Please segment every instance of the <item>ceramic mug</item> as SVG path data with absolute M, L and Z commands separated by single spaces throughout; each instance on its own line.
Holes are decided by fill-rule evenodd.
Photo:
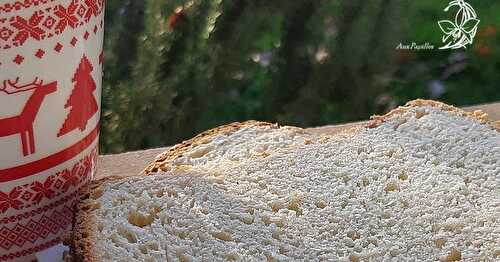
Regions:
M 33 261 L 37 253 L 60 243 L 60 237 L 71 229 L 75 201 L 78 189 L 92 179 L 95 169 L 98 142 L 103 54 L 104 0 L 0 0 L 0 261 Z

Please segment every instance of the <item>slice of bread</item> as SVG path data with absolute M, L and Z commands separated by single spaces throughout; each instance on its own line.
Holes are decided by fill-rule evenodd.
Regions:
M 100 180 L 91 185 L 78 209 L 72 243 L 72 252 L 76 261 L 326 261 L 437 261 L 494 261 L 500 258 L 500 133 L 487 123 L 487 117 L 480 112 L 468 113 L 439 102 L 416 100 L 383 116 L 376 116 L 367 126 L 336 135 L 319 138 L 312 137 L 299 129 L 278 127 L 257 122 L 228 126 L 206 133 L 159 156 L 145 171 L 148 176 Z
M 243 160 L 264 156 L 272 152 L 292 146 L 306 143 L 310 143 L 317 138 L 306 132 L 301 128 L 288 126 L 280 127 L 276 124 L 256 121 L 248 121 L 241 123 L 233 123 L 209 130 L 189 140 L 175 146 L 157 157 L 153 163 L 144 169 L 144 174 L 149 175 L 162 171 L 197 170 L 204 170 L 218 168 L 225 168 L 229 165 L 236 164 Z

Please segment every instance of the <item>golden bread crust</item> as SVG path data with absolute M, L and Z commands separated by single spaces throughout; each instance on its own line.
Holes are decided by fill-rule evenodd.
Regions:
M 406 113 L 411 107 L 418 107 L 429 106 L 437 108 L 443 111 L 450 112 L 460 116 L 476 120 L 482 124 L 488 124 L 494 128 L 495 128 L 496 122 L 489 122 L 488 114 L 480 110 L 478 110 L 471 112 L 467 112 L 459 108 L 438 101 L 421 99 L 417 99 L 408 102 L 403 106 L 394 109 L 384 115 L 375 115 L 370 118 L 372 120 L 365 126 L 368 128 L 373 128 L 377 127 L 388 119 L 396 115 Z

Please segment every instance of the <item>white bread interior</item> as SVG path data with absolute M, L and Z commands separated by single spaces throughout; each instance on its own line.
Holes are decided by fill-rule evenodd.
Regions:
M 224 168 L 228 165 L 233 165 L 245 160 L 261 157 L 288 147 L 311 142 L 318 138 L 309 134 L 302 129 L 297 127 L 286 126 L 280 127 L 278 125 L 254 121 L 249 121 L 241 123 L 237 123 L 237 128 L 232 129 L 227 132 L 214 132 L 211 130 L 208 139 L 199 139 L 196 136 L 188 148 L 180 148 L 183 152 L 175 152 L 180 151 L 178 147 L 174 147 L 163 154 L 160 154 L 152 165 L 146 169 L 147 175 L 157 173 L 149 170 L 155 168 L 162 171 L 188 170 L 204 170 L 218 168 Z M 170 159 L 165 154 L 170 154 L 173 151 L 176 158 Z
M 376 117 L 371 127 L 321 139 L 311 138 L 296 129 L 265 131 L 251 126 L 222 138 L 212 138 L 186 150 L 166 162 L 158 159 L 156 169 L 149 176 L 97 182 L 80 207 L 73 247 L 77 258 L 84 261 L 283 261 L 409 261 L 494 261 L 500 258 L 500 133 L 477 117 L 470 117 L 462 112 L 424 103 L 411 106 L 382 118 Z

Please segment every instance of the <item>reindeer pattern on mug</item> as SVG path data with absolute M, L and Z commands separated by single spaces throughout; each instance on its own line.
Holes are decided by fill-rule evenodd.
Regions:
M 60 235 L 70 228 L 73 215 L 71 211 L 78 189 L 89 181 L 92 177 L 97 155 L 97 143 L 99 130 L 100 92 L 103 57 L 102 49 L 104 0 L 0 0 L 0 261 L 31 261 L 35 253 L 58 243 Z
M 9 95 L 21 92 L 25 92 L 33 89 L 33 92 L 27 101 L 19 115 L 0 119 L 0 137 L 11 136 L 9 135 L 19 134 L 21 139 L 23 156 L 35 153 L 35 145 L 33 123 L 43 101 L 45 96 L 56 91 L 57 89 L 57 82 L 52 82 L 44 86 L 43 81 L 37 82 L 38 77 L 31 83 L 24 85 L 17 86 L 16 84 L 20 81 L 18 76 L 15 81 L 5 80 L 3 82 L 3 89 L 0 89 L 2 91 Z
M 22 92 L 27 92 L 33 90 L 19 115 L 0 119 L 0 138 L 2 137 L 19 134 L 21 139 L 22 152 L 24 156 L 35 153 L 35 143 L 33 125 L 34 121 L 43 102 L 46 96 L 57 91 L 57 83 L 56 81 L 45 84 L 36 77 L 32 82 L 22 85 L 18 85 L 19 76 L 14 81 L 8 80 L 3 80 L 3 87 L 0 87 L 0 91 L 10 95 Z M 93 66 L 84 54 L 72 80 L 76 84 L 64 107 L 71 109 L 66 119 L 62 125 L 57 135 L 59 137 L 77 128 L 84 132 L 88 121 L 92 116 L 98 112 L 98 104 L 93 94 L 96 89 L 95 82 L 90 74 L 93 70 Z

